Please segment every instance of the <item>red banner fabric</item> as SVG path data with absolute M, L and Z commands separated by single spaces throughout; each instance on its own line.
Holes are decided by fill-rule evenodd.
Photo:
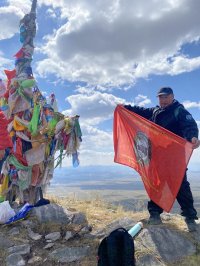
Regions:
M 13 145 L 10 137 L 7 130 L 8 122 L 3 112 L 1 110 L 0 112 L 0 150 L 5 150 L 5 149 L 10 147 L 10 149 Z
M 114 148 L 115 154 L 114 161 L 118 163 L 126 165 L 135 169 L 140 174 L 149 198 L 167 212 L 170 211 L 175 200 L 184 176 L 186 168 L 193 151 L 191 143 L 169 131 L 142 117 L 128 110 L 119 104 L 114 111 L 114 126 L 113 130 Z

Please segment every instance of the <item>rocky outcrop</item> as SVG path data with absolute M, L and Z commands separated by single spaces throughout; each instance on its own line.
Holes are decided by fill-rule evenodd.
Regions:
M 0 264 L 1 266 L 42 265 L 60 265 L 61 262 L 64 265 L 75 265 L 85 260 L 87 266 L 87 261 L 92 264 L 96 263 L 96 257 L 93 257 L 98 245 L 98 240 L 90 236 L 91 226 L 89 225 L 85 214 L 77 211 L 72 211 L 55 204 L 50 204 L 33 208 L 29 214 L 28 218 L 25 220 L 21 220 L 9 225 L 1 225 L 0 244 L 1 249 L 0 254 Z
M 126 217 L 115 221 L 107 226 L 102 226 L 101 230 L 96 231 L 89 225 L 86 217 L 83 213 L 69 210 L 55 204 L 50 204 L 40 207 L 34 208 L 27 219 L 19 221 L 8 226 L 1 226 L 0 241 L 0 266 L 35 265 L 33 266 L 42 265 L 50 266 L 57 265 L 74 265 L 95 266 L 97 262 L 96 257 L 98 246 L 101 240 L 116 228 L 121 227 L 129 229 L 138 222 Z M 134 238 L 135 246 L 136 266 L 162 266 L 169 265 L 174 263 L 180 266 L 179 262 L 185 259 L 189 256 L 194 256 L 198 255 L 198 247 L 200 239 L 200 228 L 197 227 L 197 231 L 193 233 L 188 232 L 180 215 L 163 215 L 163 225 L 157 226 L 149 226 L 143 221 L 144 227 L 140 233 Z

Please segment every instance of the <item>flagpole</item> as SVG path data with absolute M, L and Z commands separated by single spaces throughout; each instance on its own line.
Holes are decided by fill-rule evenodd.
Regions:
M 33 0 L 32 3 L 31 9 L 31 13 L 36 13 L 37 0 Z
M 24 16 L 20 21 L 20 41 L 22 45 L 21 51 L 23 56 L 16 60 L 15 66 L 16 70 L 16 79 L 19 80 L 23 80 L 28 79 L 33 77 L 33 74 L 31 66 L 32 58 L 34 51 L 34 46 L 33 41 L 35 37 L 36 33 L 36 14 L 37 0 L 33 0 L 30 13 L 24 15 Z

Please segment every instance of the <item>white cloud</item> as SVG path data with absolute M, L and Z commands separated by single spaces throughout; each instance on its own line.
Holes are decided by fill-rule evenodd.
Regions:
M 82 142 L 81 148 L 84 150 L 88 150 L 90 149 L 95 150 L 100 152 L 113 151 L 113 146 L 112 131 L 108 132 L 106 132 L 95 127 L 93 127 L 89 125 L 82 124 L 81 129 L 82 129 L 83 137 L 83 144 Z
M 194 150 L 188 166 L 189 170 L 196 170 L 200 171 L 199 161 L 200 155 L 200 148 Z
M 81 125 L 82 135 L 83 133 L 82 142 L 80 147 L 79 156 L 80 162 L 82 166 L 89 165 L 109 165 L 113 163 L 114 154 L 113 149 L 113 140 L 112 131 L 108 132 L 106 132 L 95 127 L 90 126 L 84 123 Z M 63 162 L 63 166 L 70 165 L 72 161 L 68 159 L 70 158 L 66 158 Z
M 0 23 L 1 27 L 0 36 L 0 40 L 11 38 L 13 35 L 19 31 L 19 23 L 20 19 L 25 15 L 23 14 L 29 13 L 31 8 L 31 2 L 33 1 L 27 0 L 7 0 L 7 5 L 0 7 Z
M 102 130 L 96 126 L 105 121 L 113 118 L 113 112 L 117 104 L 122 103 L 120 104 L 126 103 L 124 99 L 115 97 L 114 95 L 97 91 L 93 88 L 78 87 L 77 90 L 78 94 L 72 95 L 65 99 L 71 104 L 71 109 L 64 111 L 65 115 L 71 115 L 80 114 L 80 124 L 83 136 L 80 151 L 80 155 L 81 165 L 109 165 L 113 163 L 114 154 L 113 149 L 113 135 L 112 128 L 108 131 Z
M 183 44 L 194 42 L 199 40 L 200 34 L 200 17 L 198 11 L 200 8 L 200 2 L 193 0 L 174 1 L 164 0 L 161 2 L 150 0 L 147 2 L 143 0 L 139 1 L 133 0 L 122 1 L 106 0 L 92 2 L 88 0 L 61 1 L 50 1 L 44 0 L 39 3 L 54 7 L 52 8 L 60 8 L 61 17 L 67 19 L 67 22 L 60 27 L 48 40 L 44 46 L 43 53 L 47 55 L 47 59 L 40 62 L 38 66 L 38 71 L 42 76 L 46 73 L 54 73 L 59 76 L 70 81 L 84 81 L 90 84 L 96 84 L 116 86 L 124 85 L 134 83 L 138 78 L 147 77 L 152 74 L 163 74 L 176 75 L 185 72 L 191 71 L 200 67 L 200 57 L 194 58 L 190 58 L 186 55 L 181 54 L 180 49 Z
M 17 8 L 17 9 L 22 11 L 25 15 L 25 13 L 29 13 L 31 8 L 32 0 L 7 0 L 8 6 Z
M 134 84 L 138 78 L 146 78 L 152 74 L 160 75 L 164 74 L 175 75 L 191 71 L 200 67 L 200 57 L 191 58 L 186 54 L 181 54 L 181 46 L 187 43 L 198 42 L 200 38 L 200 27 L 199 29 L 200 17 L 198 11 L 200 8 L 200 2 L 195 0 L 164 0 L 160 2 L 153 0 L 145 1 L 129 0 L 125 1 L 113 0 L 89 1 L 91 0 L 60 0 L 56 1 L 50 0 L 39 0 L 37 13 L 42 5 L 46 5 L 47 9 L 47 14 L 53 17 L 57 14 L 57 19 L 62 18 L 60 22 L 60 28 L 54 30 L 52 35 L 44 37 L 45 42 L 40 50 L 46 55 L 46 59 L 39 62 L 37 69 L 38 73 L 44 77 L 47 73 L 54 73 L 57 77 L 71 81 L 83 81 L 93 85 L 118 86 L 126 86 L 127 89 L 129 84 Z M 18 24 L 19 20 L 24 14 L 30 12 L 31 0 L 7 0 L 7 6 L 0 8 L 0 19 L 1 25 L 0 40 L 12 37 L 18 30 Z
M 83 150 L 85 151 L 81 151 L 79 158 L 80 158 L 80 164 L 83 165 L 110 165 L 114 163 L 114 153 L 112 152 L 104 152 L 94 151 L 91 155 L 91 150 Z
M 178 56 L 173 58 L 173 61 L 171 65 L 172 67 L 172 69 L 167 72 L 172 75 L 175 74 L 180 74 L 185 72 L 189 72 L 194 70 L 200 67 L 200 57 L 192 58 L 188 58 L 184 56 Z
M 184 107 L 188 109 L 191 108 L 200 108 L 200 101 L 198 102 L 184 101 L 183 103 Z
M 4 55 L 0 50 L 0 72 L 3 76 L 4 71 L 6 68 L 7 67 L 13 68 L 13 64 L 12 60 L 10 60 L 4 57 Z M 5 74 L 4 77 L 5 78 L 6 78 Z
M 91 150 L 80 150 L 79 158 L 80 162 L 80 166 L 89 166 L 102 165 L 102 167 L 105 165 L 109 166 L 110 165 L 114 164 L 114 153 L 112 152 L 106 152 L 92 151 L 91 153 Z M 72 165 L 72 161 L 71 157 L 67 157 L 63 159 L 62 165 L 63 167 L 70 166 Z
M 191 171 L 192 169 L 200 171 L 199 159 L 200 157 L 200 147 L 196 149 L 194 149 L 194 150 L 188 166 L 188 167 Z M 200 121 L 196 121 L 199 129 L 199 133 L 200 131 Z M 200 136 L 199 137 L 200 139 Z
M 143 107 L 149 104 L 151 104 L 151 100 L 146 96 L 140 94 L 136 97 L 135 98 L 135 105 L 137 105 Z
M 135 70 L 135 77 L 138 78 L 142 77 L 145 78 L 152 74 L 161 75 L 167 74 L 170 75 L 177 75 L 185 72 L 189 72 L 194 70 L 200 68 L 200 57 L 194 58 L 189 58 L 184 55 L 174 55 L 169 58 L 162 55 L 164 54 L 158 54 L 153 57 L 148 59 L 147 61 L 143 62 L 140 63 Z
M 67 115 L 81 115 L 81 119 L 83 119 L 85 124 L 95 125 L 99 124 L 101 122 L 112 118 L 114 109 L 115 108 L 117 104 L 124 104 L 125 100 L 121 98 L 119 98 L 111 94 L 98 92 L 99 91 L 87 91 L 86 92 L 84 88 L 79 88 L 79 92 L 81 91 L 85 93 L 83 93 L 72 95 L 67 97 L 66 100 L 70 103 L 71 107 L 72 108 L 63 112 L 63 113 Z
M 0 7 L 0 23 L 1 27 L 0 34 L 0 40 L 11 38 L 15 33 L 19 31 L 19 26 L 18 28 L 19 22 L 19 20 L 22 18 L 23 14 L 20 9 L 13 6 L 9 7 Z
M 47 97 L 48 93 L 45 91 L 41 91 L 41 94 L 45 97 Z
M 83 136 L 80 151 L 80 157 L 81 165 L 108 165 L 112 164 L 114 156 L 113 147 L 113 142 L 112 131 L 108 132 L 106 132 L 95 127 L 88 125 L 83 124 L 81 127 Z
M 56 18 L 56 14 L 54 10 L 50 8 L 49 8 L 46 13 L 52 18 Z

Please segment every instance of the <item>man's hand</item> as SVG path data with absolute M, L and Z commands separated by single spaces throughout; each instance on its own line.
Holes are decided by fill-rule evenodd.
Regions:
M 5 154 L 5 150 L 0 150 L 0 160 L 2 160 Z
M 191 139 L 191 143 L 193 144 L 193 149 L 195 149 L 199 147 L 200 145 L 200 140 L 198 138 L 194 137 Z

